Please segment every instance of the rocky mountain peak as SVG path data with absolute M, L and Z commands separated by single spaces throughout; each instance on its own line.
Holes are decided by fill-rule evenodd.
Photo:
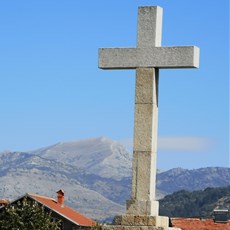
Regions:
M 70 206 L 88 216 L 99 220 L 103 220 L 121 213 L 125 210 L 125 201 L 130 198 L 131 188 L 131 169 L 132 155 L 118 142 L 105 137 L 101 137 L 77 141 L 60 142 L 53 145 L 26 153 L 22 152 L 4 152 L 0 153 L 0 199 L 14 199 L 28 192 L 52 197 L 55 192 L 61 188 L 67 192 L 66 201 Z M 162 172 L 158 171 L 157 178 L 157 197 L 161 198 L 166 195 L 179 190 L 184 189 L 191 191 L 210 187 L 225 186 L 230 184 L 230 168 L 223 168 L 209 167 L 211 168 L 196 169 L 192 170 L 177 168 Z

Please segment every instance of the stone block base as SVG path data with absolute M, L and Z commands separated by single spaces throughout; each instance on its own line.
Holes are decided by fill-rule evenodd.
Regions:
M 102 226 L 102 230 L 181 230 L 177 228 L 166 228 L 162 227 L 148 226 L 120 226 L 112 225 L 108 225 L 106 226 Z
M 164 227 L 148 226 L 129 226 L 113 225 L 104 225 L 103 227 L 102 225 L 102 230 L 181 230 L 180 228 L 168 227 Z
M 158 201 L 146 200 L 138 200 L 130 199 L 132 200 L 127 200 L 126 204 L 127 208 L 127 215 L 138 215 L 153 216 L 157 216 L 160 214 L 158 213 L 159 207 L 159 203 Z
M 120 216 L 116 216 L 114 219 L 114 223 L 115 225 L 130 226 L 147 226 L 164 227 L 168 227 L 169 225 L 169 218 L 167 217 L 161 216 L 157 216 L 139 215 L 122 215 Z
M 181 230 L 178 228 L 172 228 L 168 227 L 169 225 L 169 218 L 167 217 L 161 216 L 157 216 L 137 215 L 123 215 L 121 216 L 116 216 L 114 219 L 114 225 L 110 225 L 102 226 L 102 230 Z

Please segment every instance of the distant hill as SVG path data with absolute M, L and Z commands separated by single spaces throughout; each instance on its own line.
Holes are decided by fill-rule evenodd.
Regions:
M 208 187 L 218 187 L 230 185 L 230 168 L 216 167 L 206 167 L 208 168 L 203 168 L 190 170 L 181 168 L 175 168 L 158 174 L 157 177 L 157 185 L 158 189 L 167 193 L 168 194 L 180 190 L 187 190 L 189 191 L 200 190 L 204 189 Z
M 61 188 L 65 190 L 65 200 L 68 205 L 88 216 L 97 220 L 111 220 L 114 216 L 125 212 L 125 201 L 130 198 L 131 182 L 131 172 L 132 156 L 120 143 L 104 137 L 95 138 L 77 141 L 58 143 L 53 145 L 29 152 L 0 152 L 0 198 L 11 199 L 11 200 L 23 195 L 27 192 L 53 197 L 55 198 L 56 194 L 55 192 Z M 166 195 L 182 189 L 190 190 L 190 191 L 212 187 L 226 186 L 230 185 L 230 168 L 213 168 L 200 169 L 190 170 L 178 168 L 163 172 L 159 171 L 157 175 L 157 194 L 158 200 Z
M 171 217 L 185 217 L 212 218 L 213 210 L 216 209 L 226 209 L 230 210 L 230 186 L 226 186 L 228 187 L 208 188 L 204 190 L 195 191 L 191 192 L 184 190 L 179 191 L 167 196 L 160 200 L 160 215 L 165 215 Z

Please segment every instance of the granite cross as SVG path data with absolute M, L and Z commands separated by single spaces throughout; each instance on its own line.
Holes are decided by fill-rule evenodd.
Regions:
M 129 215 L 143 215 L 158 216 L 159 207 L 158 203 L 155 199 L 156 175 L 157 136 L 158 118 L 158 90 L 159 68 L 197 68 L 199 64 L 199 48 L 194 46 L 161 47 L 162 21 L 162 8 L 157 6 L 151 7 L 139 7 L 138 12 L 138 23 L 137 48 L 103 48 L 99 49 L 99 68 L 106 69 L 136 69 L 135 109 L 134 134 L 132 177 L 132 193 L 131 200 L 127 200 L 127 209 L 126 213 Z

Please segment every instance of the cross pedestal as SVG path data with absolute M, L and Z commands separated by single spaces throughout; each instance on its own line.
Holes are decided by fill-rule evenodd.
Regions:
M 159 204 L 155 199 L 156 177 L 157 136 L 158 116 L 158 94 L 159 68 L 197 68 L 199 64 L 199 48 L 192 46 L 170 47 L 161 47 L 162 21 L 162 8 L 157 6 L 151 7 L 139 7 L 138 12 L 138 23 L 137 48 L 103 48 L 99 49 L 99 68 L 106 69 L 136 69 L 135 109 L 134 139 L 132 173 L 132 192 L 131 199 L 127 201 L 127 209 L 125 215 L 115 217 L 115 225 L 108 228 L 116 228 L 126 230 L 133 228 L 140 230 L 168 229 L 169 222 L 168 217 L 159 216 Z

